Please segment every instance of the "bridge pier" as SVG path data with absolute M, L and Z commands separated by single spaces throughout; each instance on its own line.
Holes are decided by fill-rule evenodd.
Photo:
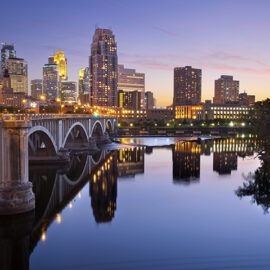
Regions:
M 28 138 L 27 136 L 28 130 L 31 126 L 31 123 L 25 120 L 9 120 L 0 122 L 0 200 L 0 215 L 7 215 L 21 213 L 33 210 L 35 206 L 35 202 L 34 195 L 32 191 L 32 185 L 29 181 L 28 176 Z

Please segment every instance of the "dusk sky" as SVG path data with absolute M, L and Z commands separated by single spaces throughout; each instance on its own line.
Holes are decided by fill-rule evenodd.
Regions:
M 235 79 L 240 80 L 240 92 L 245 90 L 250 94 L 255 94 L 257 100 L 269 96 L 270 88 L 270 19 L 269 15 L 270 5 L 270 0 L 229 0 L 225 1 L 209 0 L 196 0 L 192 1 L 174 0 L 138 0 L 134 1 L 114 0 L 93 1 L 89 0 L 20 1 L 1 1 L 0 32 L 0 42 L 16 43 L 17 57 L 23 58 L 28 62 L 29 78 L 29 85 L 31 79 L 42 78 L 42 67 L 47 61 L 49 56 L 59 50 L 63 50 L 68 60 L 68 76 L 70 80 L 78 80 L 79 69 L 88 66 L 88 60 L 90 53 L 90 46 L 96 26 L 103 28 L 111 28 L 116 38 L 118 49 L 118 62 L 129 68 L 134 68 L 139 72 L 144 72 L 146 76 L 146 90 L 153 91 L 160 106 L 171 104 L 173 91 L 173 67 L 189 65 L 202 69 L 202 99 L 212 99 L 214 92 L 214 80 L 223 75 L 233 75 Z

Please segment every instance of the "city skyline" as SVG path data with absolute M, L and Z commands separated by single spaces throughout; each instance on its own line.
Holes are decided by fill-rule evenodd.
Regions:
M 143 2 L 139 0 L 136 4 L 119 1 L 113 2 L 109 0 L 100 3 L 95 3 L 83 1 L 62 5 L 62 1 L 57 2 L 49 20 L 45 15 L 50 5 L 39 3 L 33 3 L 28 8 L 18 1 L 15 1 L 19 11 L 15 11 L 16 20 L 9 22 L 9 29 L 1 28 L 1 40 L 9 44 L 16 43 L 16 53 L 28 62 L 29 74 L 29 82 L 33 79 L 38 79 L 42 77 L 42 67 L 49 55 L 53 55 L 61 49 L 69 60 L 69 76 L 71 80 L 78 80 L 78 71 L 88 65 L 89 45 L 96 26 L 107 28 L 110 27 L 116 36 L 119 62 L 146 74 L 146 91 L 153 91 L 156 97 L 158 105 L 168 105 L 172 103 L 173 89 L 173 67 L 191 65 L 195 68 L 202 69 L 202 100 L 212 98 L 214 94 L 214 80 L 223 75 L 231 75 L 241 82 L 240 93 L 244 90 L 251 94 L 256 94 L 257 99 L 262 99 L 268 96 L 270 84 L 267 79 L 270 73 L 270 56 L 267 51 L 270 41 L 264 32 L 270 24 L 262 19 L 268 16 L 263 16 L 270 4 L 266 1 L 260 1 L 261 5 L 257 5 L 252 1 L 237 1 L 229 1 L 225 3 L 216 3 L 212 1 L 208 1 L 194 5 L 188 3 L 170 0 L 170 5 L 160 2 L 155 6 L 153 1 Z M 76 21 L 63 20 L 75 11 Z M 8 19 L 4 13 L 0 20 L 3 25 Z M 18 25 L 18 21 L 22 15 L 28 18 Z M 231 15 L 229 22 L 225 14 Z M 233 26 L 237 20 L 237 29 Z M 192 15 L 193 20 L 187 20 Z M 138 19 L 134 16 L 137 11 Z M 180 10 L 181 4 L 185 8 Z M 181 12 L 181 17 L 176 13 Z M 7 3 L 3 3 L 4 8 Z M 123 15 L 117 18 L 119 14 Z

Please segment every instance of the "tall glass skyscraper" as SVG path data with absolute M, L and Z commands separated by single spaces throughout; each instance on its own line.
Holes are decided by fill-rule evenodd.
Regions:
M 91 46 L 90 67 L 90 81 L 90 93 L 91 105 L 106 106 L 112 107 L 113 106 L 117 106 L 117 66 L 118 62 L 117 51 L 117 45 L 115 41 L 115 38 L 111 30 L 107 29 L 96 29 Z
M 57 64 L 45 64 L 43 67 L 43 93 L 49 101 L 50 100 L 54 100 L 58 97 L 59 93 L 58 94 L 59 86 L 59 69 Z
M 9 58 L 15 58 L 16 56 L 16 52 L 14 48 L 14 44 L 7 44 L 3 42 L 3 43 L 0 44 L 2 45 L 1 52 L 1 63 L 0 78 L 2 77 L 5 71 L 6 67 L 6 60 Z

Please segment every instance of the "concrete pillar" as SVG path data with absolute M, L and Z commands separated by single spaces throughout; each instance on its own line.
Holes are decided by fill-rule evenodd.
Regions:
M 0 200 L 0 214 L 14 214 L 26 212 L 34 209 L 35 204 L 34 195 L 32 191 L 32 185 L 28 178 L 28 139 L 27 135 L 29 127 L 31 127 L 31 123 L 26 121 L 15 121 L 9 120 L 0 122 Z

